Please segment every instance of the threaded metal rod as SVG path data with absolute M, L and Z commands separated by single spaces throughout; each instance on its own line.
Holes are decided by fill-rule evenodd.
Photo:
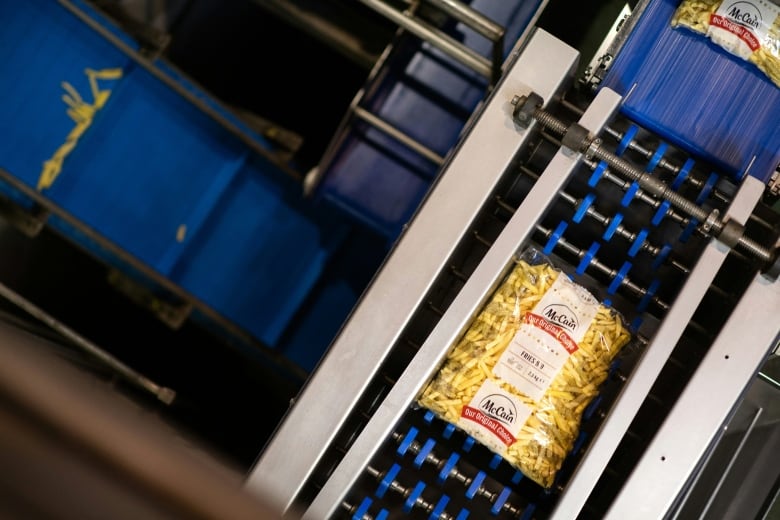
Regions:
M 694 218 L 704 223 L 704 231 L 711 231 L 716 238 L 724 228 L 724 222 L 718 218 L 717 210 L 709 212 L 674 191 L 662 181 L 644 172 L 627 161 L 602 148 L 601 139 L 590 137 L 583 138 L 578 150 L 592 158 L 606 162 L 613 170 L 636 182 L 646 191 L 660 198 L 668 200 L 672 205 Z M 540 124 L 558 134 L 564 135 L 568 132 L 569 128 L 566 124 L 541 108 L 536 108 L 532 114 Z M 772 252 L 748 237 L 740 236 L 735 244 L 765 263 L 769 263 L 773 257 Z

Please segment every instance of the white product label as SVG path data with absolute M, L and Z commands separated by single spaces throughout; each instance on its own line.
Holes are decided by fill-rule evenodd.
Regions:
M 464 406 L 458 421 L 458 426 L 477 440 L 495 452 L 503 454 L 508 446 L 515 442 L 519 432 L 531 413 L 531 409 L 516 396 L 502 388 L 490 379 L 486 379 L 468 405 Z
M 771 31 L 775 21 L 780 14 L 780 8 L 767 0 L 725 0 L 711 16 L 707 34 L 714 42 L 733 54 L 745 59 L 762 46 L 768 49 L 776 56 L 778 44 L 777 40 L 778 36 Z
M 536 401 L 540 399 L 571 354 L 575 352 L 597 313 L 599 303 L 587 290 L 571 281 L 565 274 L 561 274 L 531 311 L 524 315 L 523 320 L 515 336 L 499 359 L 493 370 L 494 374 Z

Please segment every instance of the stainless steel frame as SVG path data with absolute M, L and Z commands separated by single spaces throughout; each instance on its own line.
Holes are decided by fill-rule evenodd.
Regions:
M 693 315 L 702 298 L 725 260 L 730 249 L 713 239 L 701 256 L 664 320 L 646 348 L 644 356 L 623 389 L 612 410 L 568 484 L 567 489 L 558 503 L 552 517 L 560 520 L 572 518 L 580 511 L 634 417 Z M 763 185 L 753 178 L 748 177 L 732 203 L 726 216 L 744 224 L 763 192 Z M 744 379 L 740 384 L 747 384 Z
M 512 98 L 535 91 L 546 100 L 554 99 L 572 79 L 578 60 L 577 51 L 540 29 L 530 39 L 524 52 L 516 56 L 493 93 L 464 132 L 469 136 L 451 155 L 445 170 L 403 234 L 288 414 L 250 472 L 246 485 L 273 497 L 280 511 L 288 510 L 309 475 L 393 345 L 457 244 L 468 231 L 468 227 L 519 150 L 526 145 L 533 128 L 519 130 L 512 120 Z M 301 424 L 310 425 L 305 433 L 300 431 Z
M 559 150 L 503 231 L 420 349 L 414 359 L 397 382 L 336 470 L 303 517 L 311 520 L 329 518 L 340 504 L 343 494 L 367 465 L 377 445 L 376 440 L 387 437 L 403 412 L 411 405 L 423 386 L 431 377 L 450 347 L 458 338 L 511 265 L 514 256 L 534 231 L 535 224 L 541 219 L 551 201 L 555 199 L 581 159 L 580 155 L 567 154 L 564 150 Z M 612 117 L 621 100 L 617 93 L 604 89 L 581 118 L 580 123 L 598 131 Z

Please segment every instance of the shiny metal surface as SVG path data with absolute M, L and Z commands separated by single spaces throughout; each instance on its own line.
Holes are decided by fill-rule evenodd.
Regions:
M 449 348 L 468 325 L 472 316 L 483 304 L 512 263 L 512 259 L 534 231 L 534 224 L 542 218 L 548 206 L 556 197 L 578 164 L 582 156 L 571 156 L 559 150 L 503 231 L 416 355 L 414 359 L 394 386 L 360 436 L 303 517 L 312 520 L 330 517 L 341 502 L 341 496 L 365 468 L 377 445 L 376 440 L 388 436 L 396 422 L 412 403 L 438 366 Z M 620 96 L 605 88 L 581 118 L 582 123 L 598 129 L 610 119 L 619 106 Z
M 780 283 L 757 274 L 696 372 L 607 513 L 607 519 L 622 519 L 631 517 L 662 518 L 674 508 L 675 504 L 687 481 L 694 476 L 698 465 L 739 403 L 745 390 L 780 338 L 777 318 L 780 313 Z
M 469 225 L 518 151 L 527 144 L 532 128 L 520 132 L 512 121 L 512 97 L 535 90 L 546 100 L 551 99 L 570 81 L 577 64 L 578 54 L 575 50 L 542 30 L 537 30 L 532 36 L 525 51 L 508 67 L 500 83 L 466 130 L 468 137 L 451 155 L 442 175 L 399 240 L 349 318 L 248 476 L 246 486 L 251 490 L 262 490 L 272 497 L 281 512 L 289 508 L 317 462 L 387 354 L 458 243 L 468 231 Z M 305 433 L 299 429 L 302 424 L 308 425 Z
M 572 518 L 578 514 L 605 468 L 607 464 L 672 351 L 688 325 L 698 305 L 730 251 L 716 240 L 712 240 L 701 256 L 662 323 L 646 348 L 645 353 L 626 384 L 613 407 L 609 417 L 602 426 L 589 449 L 569 482 L 551 517 L 562 520 Z M 748 177 L 725 216 L 744 223 L 761 195 L 763 187 L 759 181 Z

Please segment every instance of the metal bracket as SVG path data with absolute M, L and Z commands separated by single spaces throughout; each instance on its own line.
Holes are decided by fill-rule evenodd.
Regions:
M 532 92 L 527 95 L 521 96 L 516 96 L 512 98 L 511 103 L 515 106 L 512 113 L 514 122 L 520 127 L 524 129 L 528 128 L 533 120 L 535 111 L 543 105 L 543 98 L 536 93 Z
M 109 284 L 138 305 L 150 311 L 161 321 L 174 330 L 178 330 L 188 318 L 192 310 L 192 305 L 189 301 L 178 305 L 167 302 L 156 295 L 149 289 L 125 275 L 116 269 L 110 269 L 107 278 Z
M 0 197 L 0 217 L 6 220 L 26 236 L 32 238 L 38 235 L 44 227 L 48 218 L 49 213 L 46 209 L 36 205 L 30 210 L 23 208 L 11 200 L 4 197 Z

